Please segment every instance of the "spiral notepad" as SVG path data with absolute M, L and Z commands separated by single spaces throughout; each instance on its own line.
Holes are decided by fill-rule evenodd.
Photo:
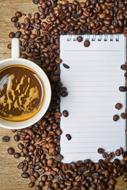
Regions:
M 103 147 L 105 150 L 110 152 L 122 147 L 126 148 L 126 137 L 125 132 L 126 124 L 125 120 L 120 118 L 117 122 L 113 121 L 113 115 L 116 114 L 120 115 L 121 113 L 125 111 L 126 97 L 125 93 L 119 91 L 119 86 L 125 85 L 124 71 L 120 69 L 120 66 L 125 63 L 126 59 L 126 41 L 124 35 L 84 35 L 82 43 L 77 41 L 77 36 L 70 35 L 68 36 L 60 36 L 60 52 L 63 63 L 67 64 L 71 68 L 67 69 L 61 63 L 61 79 L 63 84 L 67 87 L 68 91 L 68 96 L 61 99 L 61 111 L 65 110 L 69 110 L 69 115 L 67 118 L 62 116 L 61 121 L 61 127 L 63 131 L 61 138 L 61 153 L 64 157 L 64 162 L 68 162 L 87 159 L 91 159 L 94 161 L 98 161 L 98 159 L 103 158 L 97 152 L 98 147 Z M 114 105 L 120 101 L 123 105 L 122 110 L 116 110 Z M 83 41 L 89 39 L 90 43 L 90 47 L 84 47 Z M 70 134 L 72 138 L 70 141 L 66 138 L 66 134 Z

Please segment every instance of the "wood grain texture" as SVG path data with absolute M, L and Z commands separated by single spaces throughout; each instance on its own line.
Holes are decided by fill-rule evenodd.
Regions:
M 12 133 L 10 130 L 0 129 L 0 190 L 28 190 L 32 189 L 28 187 L 27 183 L 28 181 L 20 177 L 21 175 L 20 171 L 17 169 L 17 165 L 19 162 L 19 160 L 14 159 L 13 156 L 9 156 L 6 151 L 9 146 L 12 146 L 16 148 L 16 143 L 14 142 Z M 25 13 L 32 13 L 36 11 L 37 10 L 37 6 L 33 4 L 32 5 L 32 0 L 0 0 L 0 60 L 11 57 L 10 56 L 10 50 L 7 49 L 7 45 L 9 41 L 8 34 L 10 31 L 14 31 L 14 29 L 13 25 L 10 21 L 10 19 L 14 14 L 17 11 L 21 11 Z M 116 188 L 118 190 L 127 190 L 127 184 L 122 182 L 119 178 L 118 183 L 118 184 Z M 8 135 L 11 137 L 11 141 L 7 143 L 3 143 L 2 140 L 2 136 L 5 136 L 3 135 Z

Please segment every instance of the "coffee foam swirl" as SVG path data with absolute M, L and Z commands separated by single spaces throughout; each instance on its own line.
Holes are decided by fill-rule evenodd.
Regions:
M 0 72 L 0 107 L 1 111 L 0 112 L 0 116 L 6 119 L 10 120 L 26 120 L 27 116 L 28 118 L 30 117 L 37 112 L 41 102 L 42 102 L 43 91 L 42 84 L 39 79 L 37 75 L 33 72 L 23 67 L 18 68 L 20 67 L 14 68 L 14 67 L 9 69 L 9 68 L 5 71 Z

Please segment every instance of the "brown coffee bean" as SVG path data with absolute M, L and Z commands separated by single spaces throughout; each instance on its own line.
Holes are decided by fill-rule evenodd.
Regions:
M 67 65 L 68 64 L 63 63 L 64 68 L 69 69 L 71 67 Z
M 24 146 L 22 143 L 18 143 L 18 145 L 17 145 L 20 150 L 23 150 Z
M 9 38 L 14 38 L 15 37 L 15 33 L 14 32 L 10 32 L 9 34 Z
M 18 20 L 18 18 L 16 17 L 12 17 L 11 20 L 11 22 L 17 22 Z
M 127 113 L 121 113 L 121 118 L 123 119 L 127 119 Z
M 115 106 L 116 109 L 120 110 L 123 106 L 121 103 L 117 103 Z
M 17 38 L 20 38 L 21 34 L 20 30 L 19 32 L 18 30 L 15 34 L 16 39 Z
M 77 39 L 78 42 L 82 42 L 83 41 L 83 37 L 82 36 L 78 36 Z
M 124 86 L 120 86 L 119 89 L 122 93 L 123 92 L 127 91 L 127 88 Z
M 113 118 L 114 121 L 118 121 L 120 117 L 118 115 L 114 115 Z
M 3 136 L 2 139 L 3 142 L 9 142 L 10 141 L 10 137 L 8 136 Z
M 38 4 L 39 2 L 39 0 L 33 0 L 31 1 L 35 4 Z
M 90 41 L 89 40 L 85 40 L 84 42 L 84 46 L 87 47 L 91 46 L 90 45 Z
M 22 162 L 20 162 L 17 167 L 19 169 L 23 169 L 24 165 L 24 163 Z
M 20 141 L 20 136 L 18 135 L 14 135 L 14 139 L 16 142 Z
M 15 152 L 14 148 L 11 147 L 7 149 L 9 155 L 13 155 Z
M 127 64 L 123 64 L 122 66 L 121 64 L 121 69 L 123 70 L 127 70 Z
M 66 110 L 65 109 L 62 113 L 64 117 L 68 117 L 69 116 L 69 112 Z
M 125 72 L 124 75 L 127 79 L 127 72 Z
M 41 179 L 44 183 L 48 178 L 48 176 L 47 175 L 43 175 L 41 178 Z
M 14 154 L 14 158 L 18 159 L 19 158 L 21 157 L 21 154 L 17 152 L 15 153 Z
M 18 10 L 15 14 L 15 16 L 19 18 L 20 17 L 22 17 L 22 13 L 19 11 Z
M 121 154 L 120 149 L 117 149 L 115 152 L 116 157 L 117 156 L 120 156 Z
M 47 165 L 49 166 L 53 165 L 54 161 L 54 160 L 55 159 L 51 158 L 47 160 Z
M 73 139 L 72 138 L 70 134 L 66 134 L 67 139 L 69 140 Z
M 29 174 L 25 172 L 21 174 L 21 177 L 24 178 L 29 178 Z
M 104 148 L 98 148 L 97 152 L 100 154 L 103 154 L 105 152 Z
M 31 188 L 35 186 L 35 183 L 33 182 L 31 182 L 27 185 Z

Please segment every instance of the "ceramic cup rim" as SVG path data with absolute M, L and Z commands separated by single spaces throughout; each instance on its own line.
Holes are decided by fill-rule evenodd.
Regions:
M 50 104 L 51 98 L 51 86 L 49 80 L 47 76 L 43 70 L 42 68 L 41 68 L 35 63 L 29 60 L 21 58 L 10 58 L 0 61 L 0 70 L 6 67 L 16 65 L 24 66 L 28 68 L 33 70 L 40 78 L 43 82 L 44 87 L 45 91 L 45 96 L 43 104 L 39 111 L 32 117 L 27 120 L 14 122 L 12 121 L 8 121 L 1 118 L 0 119 L 0 127 L 8 129 L 22 129 L 30 126 L 34 124 L 42 118 L 46 112 Z

